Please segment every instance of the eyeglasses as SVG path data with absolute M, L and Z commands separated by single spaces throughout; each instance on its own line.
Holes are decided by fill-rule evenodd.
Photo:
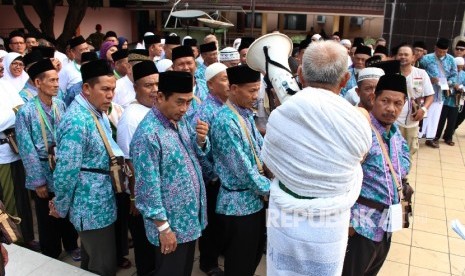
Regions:
M 458 51 L 464 51 L 465 49 L 465 48 L 460 48 L 456 47 L 455 50 Z
M 10 64 L 14 67 L 24 67 L 24 64 L 21 62 L 14 62 Z
M 11 45 L 21 45 L 25 44 L 25 42 L 10 42 Z

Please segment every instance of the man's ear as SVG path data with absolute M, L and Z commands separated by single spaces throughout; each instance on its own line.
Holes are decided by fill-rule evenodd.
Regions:
M 159 103 L 163 100 L 165 99 L 165 95 L 160 91 L 158 91 L 157 94 L 156 100 L 154 100 L 158 103 Z
M 351 73 L 350 72 L 346 72 L 342 78 L 339 86 L 341 87 L 339 88 L 344 88 L 349 80 L 351 76 Z
M 90 85 L 88 83 L 84 83 L 82 87 L 82 91 L 86 97 L 89 97 L 90 95 Z
M 40 82 L 41 81 L 37 78 L 35 78 L 33 82 L 34 86 L 37 88 L 39 88 Z
M 302 88 L 304 88 L 308 86 L 303 77 L 302 66 L 303 65 L 299 65 L 297 70 L 297 74 L 299 78 L 300 83 L 302 84 Z

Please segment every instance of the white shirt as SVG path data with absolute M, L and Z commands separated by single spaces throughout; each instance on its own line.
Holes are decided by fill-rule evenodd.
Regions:
M 7 138 L 2 131 L 15 127 L 15 121 L 16 115 L 12 109 L 18 106 L 24 104 L 24 102 L 11 84 L 9 84 L 6 80 L 0 79 L 0 139 Z M 0 145 L 0 164 L 8 164 L 16 161 L 20 159 L 20 156 L 12 151 L 8 143 Z
M 58 59 L 62 64 L 62 68 L 63 68 L 67 65 L 72 62 L 65 54 L 58 51 L 55 51 L 54 56 L 54 58 Z
M 72 86 L 72 85 L 82 81 L 81 71 L 80 70 L 81 66 L 74 62 L 69 62 L 59 73 L 59 86 L 62 91 L 68 91 L 66 90 Z
M 348 90 L 344 98 L 353 105 L 356 106 L 359 104 L 360 100 L 360 99 L 355 89 L 359 86 L 354 86 L 354 87 Z
M 425 70 L 418 68 L 412 66 L 412 70 L 410 74 L 406 78 L 407 84 L 408 98 L 410 99 L 414 98 L 415 99 L 432 95 L 434 95 L 434 91 L 429 77 Z M 413 121 L 411 116 L 412 112 L 411 100 L 407 100 L 404 106 L 402 111 L 397 120 L 398 124 L 403 127 L 408 128 L 414 127 L 419 125 L 419 121 Z
M 125 109 L 129 106 L 129 104 L 135 100 L 135 96 L 136 96 L 133 84 L 132 82 L 127 75 L 125 77 L 121 78 L 116 81 L 115 95 L 113 99 L 113 101 L 121 106 Z
M 117 143 L 123 152 L 125 159 L 130 159 L 129 153 L 129 149 L 130 143 L 135 132 L 139 124 L 150 110 L 151 109 L 136 102 L 133 102 L 126 108 L 122 116 L 119 121 L 117 128 Z

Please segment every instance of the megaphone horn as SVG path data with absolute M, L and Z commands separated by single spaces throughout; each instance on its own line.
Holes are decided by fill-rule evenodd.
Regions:
M 291 55 L 293 46 L 292 41 L 288 36 L 280 33 L 271 33 L 263 36 L 254 41 L 250 46 L 246 55 L 247 65 L 251 68 L 257 71 L 260 71 L 268 77 L 281 103 L 300 90 L 300 88 L 293 76 L 289 66 L 288 59 Z

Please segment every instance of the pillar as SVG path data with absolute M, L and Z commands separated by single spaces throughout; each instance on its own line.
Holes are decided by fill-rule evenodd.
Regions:
M 344 16 L 343 18 L 344 22 L 344 26 L 343 35 L 344 38 L 348 38 L 349 37 L 350 29 L 350 16 Z
M 284 33 L 285 16 L 284 14 L 280 13 L 278 16 L 278 29 L 280 33 Z
M 162 32 L 163 25 L 162 18 L 162 11 L 160 10 L 156 10 L 156 32 L 159 34 L 163 33 Z
M 340 17 L 339 15 L 335 15 L 334 17 L 333 15 L 333 24 L 332 31 L 331 35 L 332 34 L 336 32 L 339 31 Z
M 263 35 L 267 34 L 268 30 L 267 32 L 268 19 L 267 21 L 268 14 L 266 13 L 262 13 L 261 35 Z

